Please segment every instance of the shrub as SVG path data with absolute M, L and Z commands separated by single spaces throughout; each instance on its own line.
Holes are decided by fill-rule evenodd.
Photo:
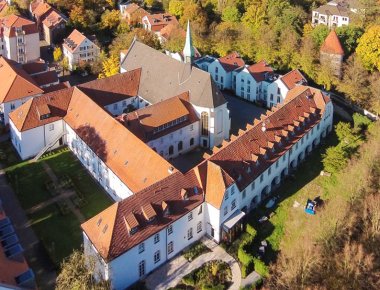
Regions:
M 253 257 L 247 265 L 243 265 L 241 268 L 242 278 L 244 278 L 248 276 L 254 269 L 254 260 Z
M 246 248 L 247 244 L 241 244 L 241 245 L 238 250 L 238 258 L 240 262 L 240 263 L 246 266 L 253 262 L 253 256 L 251 254 L 247 253 Z
M 246 231 L 252 238 L 253 240 L 256 237 L 257 233 L 257 232 L 253 226 L 249 224 L 247 224 L 246 227 Z
M 267 277 L 269 274 L 269 269 L 267 265 L 262 261 L 260 259 L 254 258 L 254 269 L 257 273 L 263 277 Z
M 183 255 L 186 260 L 191 261 L 202 254 L 209 251 L 207 247 L 202 243 L 200 242 L 196 242 L 188 249 L 183 252 Z
M 212 285 L 206 284 L 208 285 L 203 285 L 201 289 L 204 290 L 224 290 L 225 288 L 225 286 L 221 284 L 216 285 Z
M 192 273 L 189 273 L 191 274 L 185 276 L 185 277 L 182 278 L 182 283 L 188 286 L 195 286 L 195 281 L 194 277 Z

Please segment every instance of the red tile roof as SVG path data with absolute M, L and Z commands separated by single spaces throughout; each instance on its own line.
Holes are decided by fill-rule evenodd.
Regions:
M 44 93 L 48 93 L 53 92 L 59 90 L 66 89 L 64 88 L 69 88 L 70 86 L 69 82 L 68 81 L 66 82 L 60 83 L 56 85 L 54 85 L 47 87 L 43 88 L 44 92 Z
M 137 193 L 126 199 L 113 205 L 109 208 L 82 224 L 82 228 L 90 240 L 105 260 L 109 261 L 119 256 L 131 248 L 137 245 L 157 232 L 163 229 L 176 220 L 187 214 L 191 210 L 200 205 L 203 201 L 203 192 L 193 169 L 185 174 L 177 172 Z M 150 203 L 157 216 L 153 221 L 149 222 L 143 213 L 142 206 Z M 136 233 L 130 235 L 130 225 L 128 229 L 126 220 L 132 213 L 137 222 L 138 228 Z M 181 192 L 184 188 L 187 192 L 188 200 L 183 200 L 181 196 Z M 167 204 L 169 209 L 169 213 L 165 215 L 162 206 L 163 202 Z M 101 219 L 101 225 L 97 225 Z M 106 224 L 107 226 L 106 232 L 104 230 Z M 193 192 L 195 187 L 197 192 Z M 132 223 L 136 226 L 136 222 Z
M 308 82 L 298 69 L 295 69 L 280 77 L 281 80 L 289 90 L 293 89 L 297 84 L 305 84 Z
M 58 76 L 56 71 L 54 70 L 50 70 L 52 71 L 48 71 L 34 75 L 32 77 L 39 86 L 42 86 L 50 84 L 59 82 Z
M 48 3 L 44 2 L 40 2 L 34 9 L 32 13 L 34 14 L 32 15 L 38 19 L 42 18 L 44 16 L 53 9 Z
M 5 58 L 0 55 L 0 77 L 1 81 L 0 92 L 0 103 L 8 102 L 43 93 L 43 91 L 33 79 L 33 78 L 28 75 L 16 62 Z
M 41 59 L 36 61 L 23 64 L 22 67 L 24 71 L 30 75 L 31 75 L 47 71 L 48 68 L 47 65 L 44 60 Z
M 332 30 L 327 37 L 322 45 L 320 49 L 320 51 L 328 54 L 333 54 L 344 55 L 344 51 L 340 41 L 335 31 L 333 30 Z
M 65 18 L 59 13 L 55 10 L 54 9 L 49 12 L 48 12 L 44 18 L 43 22 L 42 22 L 44 26 L 49 27 L 47 28 L 51 29 L 55 27 L 63 22 L 67 22 Z
M 218 59 L 220 63 L 226 72 L 230 72 L 236 69 L 245 65 L 245 62 L 237 52 L 232 52 L 232 53 L 226 56 L 222 57 Z
M 162 13 L 160 14 L 152 14 L 146 15 L 146 19 L 151 26 L 151 30 L 155 32 L 156 32 L 160 31 L 163 27 L 169 24 L 174 24 L 178 25 L 178 21 L 175 16 L 173 16 L 167 13 Z
M 265 80 L 265 76 L 268 74 L 269 74 L 273 73 L 273 69 L 264 61 L 261 61 L 257 63 L 249 66 L 247 69 L 255 80 L 256 82 L 260 82 Z
M 25 35 L 33 34 L 38 33 L 38 29 L 36 24 L 33 22 L 23 17 L 13 14 L 8 16 L 0 18 L 0 36 L 5 35 L 3 36 L 10 37 L 15 37 L 16 35 L 16 28 L 21 28 L 25 33 Z
M 174 36 L 181 36 L 184 40 L 186 36 L 186 32 L 178 25 L 180 24 L 176 24 L 170 23 L 172 24 L 167 25 L 163 28 L 160 31 L 160 35 L 167 40 Z
M 77 30 L 75 28 L 70 35 L 65 39 L 63 45 L 68 51 L 73 52 L 79 47 L 86 38 L 86 36 Z M 68 43 L 70 42 L 71 44 L 69 45 Z
M 195 111 L 191 104 L 188 101 L 188 93 L 184 93 L 180 95 L 140 109 L 122 116 L 121 115 L 122 122 L 129 130 L 145 142 L 155 139 L 186 126 L 187 126 L 199 120 Z M 157 132 L 154 130 L 164 125 L 181 118 L 182 117 L 187 119 L 182 121 L 182 122 Z

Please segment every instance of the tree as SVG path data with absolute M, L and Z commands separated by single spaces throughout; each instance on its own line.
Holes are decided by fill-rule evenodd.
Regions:
M 297 33 L 291 28 L 285 28 L 281 33 L 279 41 L 279 49 L 277 54 L 278 62 L 278 67 L 283 70 L 288 70 L 296 67 L 295 60 L 296 50 L 298 52 L 300 39 Z
M 257 34 L 256 41 L 256 52 L 255 61 L 259 62 L 257 61 L 265 60 L 267 63 L 272 64 L 275 62 L 276 56 L 275 52 L 276 52 L 278 44 L 277 41 L 277 35 L 275 31 L 271 30 L 269 26 L 267 25 L 262 25 L 259 29 Z
M 325 25 L 318 25 L 312 30 L 311 35 L 312 38 L 316 47 L 319 48 L 320 48 L 322 44 L 325 40 L 329 33 L 329 28 Z
M 178 28 L 178 29 L 173 30 L 171 34 L 169 39 L 163 44 L 163 47 L 167 50 L 173 52 L 180 52 L 183 50 L 185 43 L 185 37 L 182 29 Z
M 191 1 L 187 2 L 184 8 L 183 15 L 180 20 L 181 24 L 184 28 L 188 21 L 191 21 L 192 25 L 193 34 L 197 34 L 200 36 L 208 32 L 209 29 L 208 25 L 208 21 L 207 14 L 199 2 L 195 3 Z
M 337 83 L 337 78 L 335 75 L 330 63 L 328 63 L 324 62 L 319 65 L 317 71 L 317 77 L 316 81 L 318 84 L 323 86 L 325 90 L 330 91 L 333 85 Z
M 369 28 L 360 38 L 358 41 L 358 45 L 356 50 L 357 56 L 361 59 L 363 64 L 365 68 L 371 71 L 375 69 L 380 70 L 380 25 L 374 25 Z
M 362 28 L 357 26 L 351 25 L 343 25 L 345 26 L 338 27 L 336 28 L 336 32 L 340 40 L 345 51 L 345 55 L 349 55 L 353 52 L 354 52 L 358 44 L 358 39 L 362 36 L 364 32 Z
M 240 11 L 238 10 L 236 6 L 230 6 L 223 9 L 222 16 L 222 20 L 226 22 L 233 22 L 235 23 L 240 21 L 241 15 Z
M 370 99 L 369 78 L 368 72 L 364 68 L 361 62 L 358 58 L 353 55 L 348 60 L 343 67 L 343 77 L 342 81 L 338 83 L 338 89 L 345 94 L 348 98 L 357 103 L 363 105 L 368 105 Z
M 316 70 L 317 56 L 318 55 L 317 50 L 313 41 L 311 37 L 310 37 L 305 36 L 302 40 L 302 44 L 298 54 L 295 56 L 297 65 L 301 68 L 301 69 L 309 78 L 314 79 L 316 74 Z
M 120 24 L 120 11 L 118 10 L 107 10 L 102 14 L 101 19 L 101 24 L 102 28 L 107 29 L 113 30 L 114 29 Z
M 144 1 L 146 5 L 146 6 L 151 7 L 155 4 L 155 0 L 144 0 Z
M 119 56 L 115 55 L 112 55 L 108 58 L 104 59 L 104 60 L 102 63 L 102 71 L 99 75 L 99 78 L 103 78 L 108 77 L 115 75 L 119 73 Z
M 56 283 L 56 290 L 77 289 L 94 289 L 92 290 L 110 289 L 110 286 L 108 282 L 103 281 L 96 283 L 93 276 L 95 274 L 95 263 L 96 265 L 95 257 L 86 257 L 83 252 L 78 250 L 74 250 L 74 252 L 67 258 L 64 261 L 61 265 L 61 271 L 57 278 Z
M 329 147 L 326 151 L 326 152 L 323 156 L 323 161 L 322 159 L 323 165 L 325 170 L 331 173 L 336 173 L 340 171 L 346 166 L 348 159 L 347 152 L 341 147 L 343 146 L 337 146 L 335 147 Z
M 253 31 L 255 31 L 264 23 L 265 17 L 265 11 L 266 7 L 262 4 L 253 4 L 248 7 L 241 20 L 244 25 Z
M 238 27 L 236 23 L 228 22 L 222 22 L 216 27 L 214 37 L 214 49 L 217 54 L 221 56 L 225 56 L 226 55 L 230 52 L 235 49 L 235 42 L 239 35 L 239 31 L 237 27 Z
M 65 75 L 65 71 L 68 71 L 69 66 L 69 62 L 67 57 L 63 57 L 60 63 L 60 65 L 62 69 L 63 76 Z
M 380 113 L 380 73 L 376 72 L 377 73 L 373 73 L 370 78 L 370 89 L 372 97 L 371 98 L 371 110 L 373 110 L 378 116 Z
M 353 134 L 352 129 L 350 123 L 344 122 L 339 122 L 335 127 L 335 131 L 339 140 L 342 144 L 350 145 L 351 143 L 355 142 L 356 136 Z
M 168 9 L 169 13 L 178 17 L 182 17 L 184 11 L 185 3 L 184 1 L 180 0 L 171 0 L 169 3 L 169 7 Z
M 60 47 L 56 47 L 53 52 L 53 57 L 55 62 L 59 62 L 62 58 L 62 51 Z

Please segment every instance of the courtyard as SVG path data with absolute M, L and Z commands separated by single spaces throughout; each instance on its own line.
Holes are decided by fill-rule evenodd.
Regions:
M 64 147 L 46 154 L 36 162 L 19 161 L 12 148 L 7 147 L 12 145 L 6 142 L 1 144 L 0 151 L 7 151 L 7 158 L 2 158 L 3 167 L 8 182 L 12 187 L 18 200 L 28 219 L 28 225 L 33 229 L 41 246 L 40 256 L 27 260 L 35 271 L 39 285 L 43 289 L 50 289 L 45 280 L 47 273 L 58 269 L 62 261 L 71 254 L 74 249 L 80 249 L 83 240 L 80 226 L 82 222 L 92 217 L 112 204 L 113 202 L 107 194 L 88 173 L 68 148 Z M 29 246 L 24 241 L 23 247 Z M 25 256 L 30 257 L 26 251 Z

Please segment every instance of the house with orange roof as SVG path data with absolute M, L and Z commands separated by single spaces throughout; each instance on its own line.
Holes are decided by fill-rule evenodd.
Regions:
M 39 59 L 40 57 L 39 35 L 36 23 L 29 20 L 23 17 L 12 14 L 8 16 L 0 18 L 0 55 L 20 63 L 25 63 L 34 61 Z
M 178 171 L 131 196 L 115 204 L 82 224 L 85 254 L 94 258 L 96 263 L 95 279 L 109 280 L 113 289 L 124 289 L 146 276 L 177 255 L 185 248 L 204 237 L 211 239 L 218 243 L 222 241 L 231 242 L 241 229 L 243 217 L 268 198 L 290 172 L 295 169 L 332 129 L 332 105 L 330 99 L 319 90 L 305 86 L 297 86 L 290 90 L 284 104 L 278 104 L 236 136 L 231 136 L 231 140 L 223 144 L 221 148 L 214 148 L 211 156 L 197 166 L 185 173 Z
M 295 87 L 299 85 L 307 85 L 307 80 L 298 69 L 296 69 L 289 72 L 284 75 L 276 75 L 272 78 L 269 79 L 263 83 L 263 100 L 265 105 L 269 108 L 279 103 L 283 103 L 285 100 L 289 91 Z
M 31 15 L 36 22 L 40 32 L 41 39 L 45 39 L 48 44 L 53 44 L 60 40 L 65 30 L 67 20 L 65 16 L 49 4 L 42 0 L 36 0 L 31 2 L 29 7 L 29 11 Z
M 0 117 L 2 125 L 7 125 L 9 122 L 9 113 L 16 109 L 28 100 L 43 93 L 43 90 L 33 78 L 27 73 L 15 62 L 0 56 L 0 77 L 1 81 L 0 92 Z
M 142 18 L 148 15 L 150 15 L 151 14 L 137 4 L 135 3 L 128 3 L 126 4 L 121 4 L 119 5 L 122 18 L 126 20 L 129 25 L 134 26 L 138 25 L 142 25 Z
M 91 64 L 98 56 L 100 52 L 100 48 L 95 44 L 95 40 L 96 40 L 94 36 L 86 36 L 77 30 L 75 28 L 72 33 L 64 40 L 63 47 L 63 54 L 68 60 L 69 70 L 73 70 L 77 67 L 86 63 Z
M 238 70 L 245 66 L 245 62 L 242 58 L 238 52 L 233 52 L 228 55 L 223 57 L 217 58 L 212 57 L 208 56 L 204 57 L 207 59 L 214 59 L 211 62 L 205 61 L 201 58 L 194 63 L 203 69 L 206 69 L 210 73 L 218 87 L 222 90 L 235 90 L 233 82 L 233 72 Z
M 150 14 L 143 17 L 142 20 L 143 28 L 148 31 L 155 32 L 153 33 L 159 34 L 161 30 L 165 27 L 170 24 L 174 24 L 178 25 L 178 21 L 175 16 L 172 15 L 167 13 L 162 13 L 158 14 Z
M 341 78 L 342 74 L 342 70 L 344 54 L 344 50 L 338 36 L 334 30 L 331 31 L 323 43 L 320 49 L 320 62 L 321 64 L 329 66 L 337 77 Z
M 235 91 L 235 95 L 242 98 L 252 102 L 256 102 L 264 99 L 264 91 L 263 84 L 265 80 L 268 80 L 274 77 L 274 73 L 272 68 L 264 61 L 259 62 L 251 65 L 246 65 L 237 70 L 234 70 L 232 74 L 232 87 Z

